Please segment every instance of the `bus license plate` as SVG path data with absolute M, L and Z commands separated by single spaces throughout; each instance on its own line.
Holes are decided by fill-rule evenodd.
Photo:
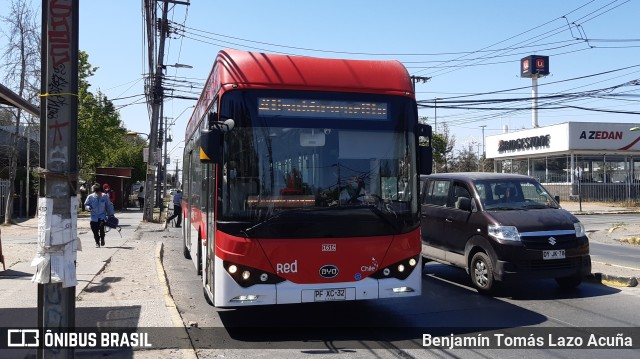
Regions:
M 565 250 L 544 250 L 543 253 L 543 260 L 547 260 L 564 259 L 565 257 Z
M 324 289 L 314 290 L 314 301 L 337 301 L 346 300 L 346 289 L 342 288 L 337 289 Z

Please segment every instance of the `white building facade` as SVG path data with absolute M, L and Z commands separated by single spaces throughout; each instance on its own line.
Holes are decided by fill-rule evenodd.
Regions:
M 565 199 L 575 198 L 579 195 L 586 200 L 611 201 L 638 201 L 640 197 L 640 131 L 632 131 L 633 124 L 619 123 L 569 122 L 560 124 L 510 132 L 485 137 L 486 157 L 494 160 L 494 171 L 501 172 L 525 174 L 535 178 L 551 191 Z

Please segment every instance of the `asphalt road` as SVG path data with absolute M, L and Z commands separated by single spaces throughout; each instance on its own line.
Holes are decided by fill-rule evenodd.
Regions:
M 621 243 L 605 243 L 590 239 L 590 253 L 593 261 L 607 263 L 632 268 L 640 268 L 640 246 Z M 599 215 L 583 215 L 577 216 L 584 225 L 587 232 L 592 231 L 607 230 L 615 224 L 621 224 L 640 223 L 640 215 L 636 214 L 603 214 Z
M 464 271 L 439 264 L 428 264 L 423 271 L 423 292 L 420 297 L 363 302 L 310 304 L 229 309 L 214 308 L 206 303 L 202 293 L 200 277 L 196 276 L 192 261 L 183 258 L 180 240 L 165 242 L 164 264 L 173 297 L 185 323 L 200 358 L 267 358 L 277 357 L 300 358 L 315 355 L 348 358 L 428 358 L 432 357 L 495 358 L 531 357 L 536 358 L 567 357 L 596 358 L 608 357 L 625 358 L 638 358 L 638 349 L 550 349 L 528 348 L 525 353 L 520 349 L 451 349 L 423 348 L 422 335 L 428 333 L 447 336 L 451 334 L 490 336 L 494 333 L 514 333 L 526 336 L 539 336 L 539 330 L 549 331 L 548 327 L 557 327 L 557 335 L 577 335 L 592 327 L 612 327 L 625 333 L 630 327 L 640 328 L 640 311 L 636 310 L 640 297 L 640 288 L 614 288 L 592 283 L 583 283 L 577 290 L 561 291 L 553 280 L 543 280 L 503 285 L 496 297 L 482 296 L 475 291 Z

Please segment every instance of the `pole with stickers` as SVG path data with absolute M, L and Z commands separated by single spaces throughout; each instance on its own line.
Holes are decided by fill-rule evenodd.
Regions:
M 37 267 L 33 279 L 38 285 L 38 326 L 41 331 L 66 331 L 75 329 L 76 260 L 80 242 L 77 237 L 77 213 L 78 209 L 77 186 L 77 170 L 78 62 L 78 46 L 79 0 L 42 0 L 41 73 L 40 116 L 40 167 L 41 181 L 38 205 L 38 228 L 37 253 L 31 265 Z M 74 358 L 73 348 L 52 348 L 45 347 L 37 349 L 38 358 Z

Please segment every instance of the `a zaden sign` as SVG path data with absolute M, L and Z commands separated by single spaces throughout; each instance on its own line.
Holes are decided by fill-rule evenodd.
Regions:
M 550 135 L 540 135 L 542 136 L 537 136 L 521 138 L 512 140 L 499 140 L 498 152 L 502 153 L 508 151 L 527 150 L 535 148 L 548 147 L 550 146 Z

